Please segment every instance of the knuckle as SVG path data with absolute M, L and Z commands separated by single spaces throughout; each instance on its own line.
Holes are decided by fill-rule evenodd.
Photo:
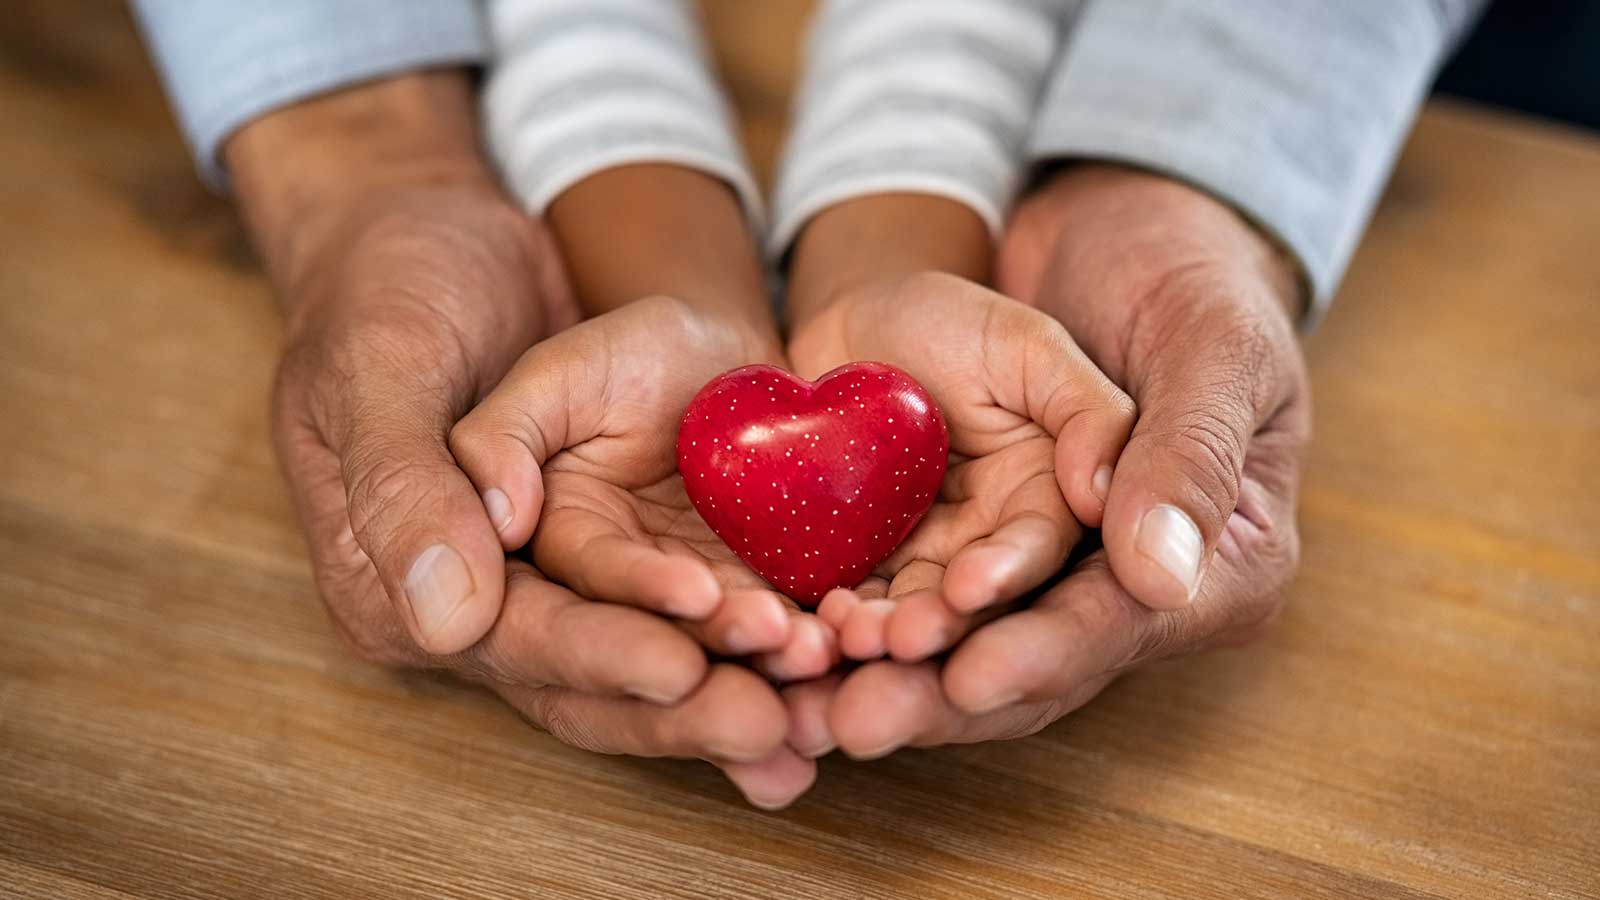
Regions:
M 1179 417 L 1162 430 L 1149 436 L 1159 443 L 1164 464 L 1179 475 L 1182 483 L 1187 486 L 1186 496 L 1179 499 L 1193 505 L 1194 511 L 1203 513 L 1205 521 L 1199 523 L 1204 529 L 1209 522 L 1213 527 L 1223 522 L 1233 511 L 1239 495 L 1245 450 L 1243 438 L 1213 410 L 1196 410 Z
M 352 530 L 363 547 L 371 548 L 378 529 L 387 524 L 406 521 L 440 495 L 443 489 L 441 476 L 432 465 L 419 464 L 388 442 L 376 442 L 363 450 L 350 454 L 346 461 L 346 469 L 354 474 L 347 477 L 347 491 Z
M 533 418 L 525 416 L 515 421 L 507 419 L 497 412 L 480 407 L 450 429 L 446 441 L 447 448 L 454 459 L 464 466 L 480 464 L 490 460 L 504 461 L 517 459 L 512 454 L 521 452 L 538 460 L 540 451 L 534 446 L 547 444 L 542 425 Z
M 1009 731 L 1011 738 L 1023 738 L 1036 734 L 1055 722 L 1065 713 L 1060 702 L 1053 700 L 1034 707 L 1026 708 L 1019 713 L 1020 718 Z
M 480 408 L 458 422 L 449 430 L 446 441 L 448 449 L 457 460 L 475 457 L 483 451 L 493 432 L 488 426 L 485 415 Z
M 527 714 L 535 724 L 563 743 L 589 752 L 607 752 L 605 745 L 588 720 L 579 715 L 558 691 L 542 689 L 532 692 L 527 701 Z
M 1125 666 L 1161 659 L 1181 653 L 1187 648 L 1193 625 L 1193 614 L 1188 610 L 1154 613 L 1142 629 L 1134 649 Z

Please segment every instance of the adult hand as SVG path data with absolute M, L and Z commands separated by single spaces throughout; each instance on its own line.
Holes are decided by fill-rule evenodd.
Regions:
M 1133 403 L 1088 360 L 1059 321 L 965 279 L 941 273 L 921 273 L 858 283 L 795 331 L 788 349 L 799 373 L 812 378 L 852 360 L 878 360 L 903 368 L 927 388 L 942 410 L 950 432 L 951 458 L 939 498 L 907 539 L 862 586 L 830 592 L 818 612 L 839 631 L 843 653 L 860 660 L 888 653 L 900 661 L 918 661 L 948 648 L 979 620 L 973 614 L 1022 595 L 1058 572 L 1086 526 L 1098 527 L 1113 468 L 1134 422 Z
M 541 227 L 506 201 L 476 150 L 472 95 L 464 74 L 442 72 L 381 81 L 281 110 L 254 121 L 230 141 L 226 153 L 242 208 L 287 311 L 287 341 L 273 401 L 273 436 L 309 545 L 317 583 L 340 635 L 364 657 L 384 664 L 443 668 L 488 684 L 531 720 L 569 743 L 606 752 L 704 757 L 716 761 L 757 804 L 786 803 L 806 766 L 782 754 L 783 710 L 771 688 L 750 672 L 708 664 L 702 649 L 666 619 L 642 611 L 585 601 L 520 564 L 509 564 L 484 502 L 447 451 L 447 431 L 529 345 L 576 319 L 552 243 Z
M 1096 363 L 1137 401 L 1140 418 L 1115 470 L 1102 527 L 1105 545 L 1029 608 L 992 621 L 965 639 L 942 665 L 871 662 L 840 682 L 820 681 L 788 688 L 793 746 L 809 755 L 836 743 L 856 756 L 877 756 L 901 746 L 987 740 L 1030 734 L 1090 699 L 1116 675 L 1150 660 L 1250 638 L 1276 615 L 1299 556 L 1294 514 L 1302 455 L 1311 430 L 1309 388 L 1292 321 L 1300 309 L 1294 272 L 1274 246 L 1227 207 L 1172 180 L 1112 166 L 1080 165 L 1059 173 L 1020 207 L 1001 250 L 1000 288 L 1060 319 Z
M 784 680 L 819 676 L 836 662 L 832 629 L 768 587 L 707 525 L 690 503 L 677 468 L 675 442 L 679 422 L 694 393 L 718 374 L 745 364 L 783 362 L 774 340 L 674 298 L 654 297 L 633 302 L 589 320 L 529 350 L 495 390 L 453 429 L 449 447 L 481 492 L 506 497 L 500 535 L 506 548 L 521 546 L 532 537 L 535 562 L 541 571 L 585 596 L 675 616 L 704 645 L 721 655 L 747 657 L 770 676 Z

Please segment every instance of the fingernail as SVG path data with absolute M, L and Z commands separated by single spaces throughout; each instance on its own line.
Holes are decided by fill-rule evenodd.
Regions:
M 487 513 L 497 532 L 503 533 L 510 525 L 514 517 L 514 508 L 507 494 L 498 488 L 490 488 L 482 493 L 482 499 Z
M 941 626 L 925 633 L 920 641 L 913 644 L 909 652 L 902 657 L 897 657 L 897 661 L 908 662 L 919 662 L 939 652 L 948 647 L 951 641 L 951 635 L 949 630 Z
M 1104 504 L 1108 497 L 1113 471 L 1110 466 L 1101 466 L 1095 472 L 1091 481 L 1091 492 Z
M 724 640 L 730 653 L 737 655 L 748 653 L 753 650 L 753 642 L 748 632 L 742 625 L 736 624 L 729 626 L 724 636 Z
M 474 586 L 472 576 L 460 554 L 448 545 L 440 543 L 429 547 L 418 556 L 406 576 L 404 589 L 420 631 L 425 636 L 433 635 L 446 626 L 457 610 L 472 593 Z
M 803 756 L 810 759 L 816 759 L 825 756 L 833 751 L 837 745 L 831 738 L 821 745 L 798 751 Z
M 794 802 L 794 798 L 785 796 L 774 798 L 762 798 L 750 793 L 745 793 L 746 800 L 753 806 L 767 812 L 776 812 L 787 808 Z
M 852 752 L 846 751 L 848 756 L 857 761 L 866 761 L 875 760 L 889 755 L 904 746 L 905 740 L 896 739 L 872 750 L 861 752 Z
M 981 702 L 974 705 L 970 711 L 971 715 L 983 715 L 1016 703 L 1022 699 L 1022 693 L 1018 691 L 1012 691 L 998 693 Z
M 1135 540 L 1136 549 L 1166 571 L 1184 587 L 1188 598 L 1192 599 L 1197 587 L 1203 542 L 1199 529 L 1186 514 L 1172 505 L 1163 504 L 1151 508 L 1141 520 Z
M 669 694 L 650 686 L 633 685 L 624 687 L 624 692 L 631 696 L 654 704 L 666 706 L 674 705 L 680 700 L 682 696 Z

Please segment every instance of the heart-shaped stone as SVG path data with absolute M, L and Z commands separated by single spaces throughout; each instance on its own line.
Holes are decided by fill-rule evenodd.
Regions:
M 832 588 L 856 586 L 906 538 L 936 498 L 947 465 L 948 437 L 942 414 L 928 393 L 907 374 L 887 364 L 860 361 L 836 368 L 812 383 L 775 367 L 753 364 L 713 378 L 690 402 L 678 434 L 678 466 L 691 502 L 710 527 L 748 565 L 788 597 L 814 605 Z

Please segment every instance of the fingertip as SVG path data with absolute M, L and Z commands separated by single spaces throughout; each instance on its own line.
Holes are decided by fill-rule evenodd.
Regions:
M 816 614 L 837 631 L 842 630 L 851 610 L 862 601 L 859 595 L 847 588 L 835 588 L 828 592 L 816 609 Z
M 833 695 L 837 690 L 841 678 L 836 674 L 787 686 L 782 690 L 782 696 L 790 714 L 790 728 L 785 742 L 799 754 L 813 760 L 834 751 L 836 744 L 828 724 L 828 715 Z
M 691 642 L 654 648 L 649 659 L 637 661 L 637 667 L 643 671 L 634 672 L 632 683 L 623 686 L 624 692 L 639 699 L 661 706 L 675 706 L 691 696 L 707 677 L 710 663 L 703 651 Z
M 1200 585 L 1206 553 L 1204 539 L 1193 518 L 1173 504 L 1158 503 L 1132 515 L 1113 516 L 1105 530 L 1107 554 L 1113 573 L 1131 595 L 1146 607 L 1158 610 L 1176 610 L 1186 608 L 1192 603 Z
M 826 673 L 838 660 L 837 642 L 832 628 L 814 616 L 796 612 L 792 618 L 791 634 L 788 643 L 779 650 L 765 655 L 757 666 L 770 677 L 780 681 L 799 681 L 818 677 Z
M 885 630 L 885 644 L 889 655 L 897 661 L 907 663 L 920 662 L 950 646 L 955 636 L 955 619 L 946 601 L 933 591 L 917 591 L 900 598 L 897 607 L 888 619 Z
M 1026 562 L 1025 553 L 1010 546 L 980 545 L 964 549 L 952 560 L 946 570 L 942 585 L 945 602 L 955 611 L 969 614 L 998 601 L 1000 588 L 1015 578 Z
M 997 620 L 969 636 L 950 657 L 940 675 L 943 692 L 951 704 L 968 715 L 980 715 L 1011 704 L 1040 691 L 1074 651 L 1074 644 L 1055 625 L 1054 621 L 1035 612 L 1023 611 Z
M 1105 449 L 1079 443 L 1077 437 L 1064 436 L 1057 441 L 1055 464 L 1056 479 L 1063 498 L 1074 519 L 1084 527 L 1097 528 L 1102 527 L 1114 475 L 1115 452 L 1111 453 L 1108 459 Z
M 784 746 L 765 759 L 753 763 L 731 762 L 716 763 L 751 805 L 766 811 L 773 812 L 787 808 L 812 787 L 817 777 L 817 766 L 813 760 L 802 756 Z
M 788 711 L 775 691 L 759 676 L 745 667 L 728 663 L 714 664 L 701 688 L 684 703 L 695 705 L 689 717 L 701 731 L 695 742 L 711 757 L 732 762 L 756 762 L 766 757 L 782 746 L 789 731 Z
M 447 655 L 463 651 L 477 642 L 487 633 L 500 613 L 504 588 L 504 559 L 498 549 L 473 563 L 451 543 L 439 542 L 427 547 L 415 557 L 404 577 L 402 589 L 409 613 L 406 619 L 419 646 L 431 655 Z
M 481 420 L 470 414 L 450 432 L 449 447 L 453 457 L 477 489 L 486 514 L 504 550 L 514 550 L 527 544 L 535 531 L 542 507 L 544 493 L 539 462 L 524 442 L 509 434 L 487 431 Z
M 728 654 L 743 655 L 771 652 L 783 647 L 791 640 L 793 626 L 790 610 L 774 592 L 763 590 L 747 590 L 728 593 L 714 619 L 725 622 L 720 642 Z
M 723 601 L 721 587 L 708 566 L 702 561 L 657 550 L 640 548 L 636 574 L 643 591 L 651 594 L 663 613 L 694 621 L 704 620 L 715 613 Z
M 910 742 L 932 717 L 938 689 L 937 679 L 928 663 L 912 667 L 880 660 L 867 664 L 845 678 L 829 712 L 828 723 L 841 751 L 855 760 L 870 760 L 886 756 Z
M 847 657 L 857 660 L 869 660 L 881 657 L 885 651 L 885 623 L 895 607 L 895 600 L 873 600 L 860 602 L 851 611 L 844 625 L 838 632 L 839 650 Z

